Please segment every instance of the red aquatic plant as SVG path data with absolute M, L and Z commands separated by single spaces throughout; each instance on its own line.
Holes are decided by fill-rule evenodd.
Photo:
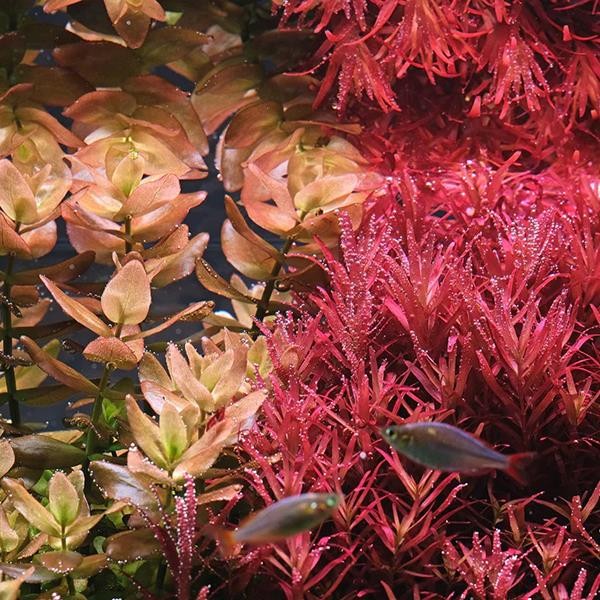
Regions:
M 273 329 L 265 329 L 273 363 L 273 399 L 266 402 L 260 429 L 250 434 L 243 446 L 259 466 L 249 479 L 265 502 L 303 489 L 332 490 L 347 496 L 338 516 L 313 539 L 308 536 L 275 549 L 273 574 L 288 597 L 326 597 L 335 589 L 340 598 L 357 593 L 401 597 L 409 591 L 422 597 L 459 597 L 466 588 L 478 597 L 559 597 L 566 588 L 580 589 L 584 579 L 574 568 L 590 569 L 597 554 L 588 526 L 597 531 L 596 494 L 588 486 L 599 452 L 597 443 L 599 378 L 594 309 L 589 299 L 598 282 L 589 267 L 596 221 L 579 217 L 596 205 L 596 196 L 586 192 L 586 175 L 561 195 L 562 213 L 553 210 L 558 173 L 508 175 L 510 162 L 499 168 L 457 164 L 435 172 L 422 189 L 411 185 L 413 177 L 402 173 L 389 178 L 389 196 L 368 204 L 368 217 L 356 233 L 346 215 L 340 214 L 341 237 L 338 256 L 323 247 L 322 265 L 328 286 L 301 296 L 304 315 L 299 321 L 280 317 Z M 471 429 L 498 447 L 537 452 L 525 490 L 500 475 L 496 483 L 504 500 L 498 501 L 475 482 L 416 469 L 385 448 L 377 432 L 384 423 L 429 419 L 449 421 Z M 313 566 L 312 579 L 305 575 L 299 559 L 313 550 L 328 558 Z M 465 535 L 465 521 L 477 523 L 482 533 Z M 548 495 L 559 493 L 569 498 L 565 504 Z
M 511 136 L 515 148 L 528 149 L 533 142 L 537 159 L 565 144 L 577 131 L 587 135 L 599 112 L 598 32 L 594 27 L 599 10 L 596 2 L 504 2 L 485 0 L 398 0 L 350 2 L 289 0 L 281 12 L 283 26 L 313 30 L 323 42 L 312 60 L 306 64 L 308 72 L 321 75 L 315 103 L 321 105 L 327 101 L 339 111 L 359 118 L 362 123 L 374 116 L 374 103 L 381 112 L 400 113 L 392 117 L 401 132 L 406 130 L 406 121 L 429 136 L 441 136 L 438 125 L 447 119 L 458 130 L 486 129 L 488 139 L 477 139 L 478 143 L 493 146 L 491 131 L 498 128 L 502 136 Z M 425 108 L 423 120 L 410 114 L 420 105 Z M 388 129 L 391 120 L 387 116 L 383 122 Z

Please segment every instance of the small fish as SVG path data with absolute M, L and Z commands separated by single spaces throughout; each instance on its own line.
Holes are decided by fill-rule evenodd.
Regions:
M 91 418 L 87 414 L 81 413 L 77 413 L 72 416 L 63 418 L 63 425 L 66 427 L 71 427 L 83 430 L 93 427 Z
M 18 318 L 22 318 L 22 314 L 19 308 L 16 303 L 15 303 L 8 297 L 4 294 L 0 292 L 0 303 L 5 305 L 9 310 L 13 314 Z
M 524 453 L 509 455 L 501 454 L 474 436 L 448 424 L 436 422 L 420 422 L 389 426 L 381 430 L 381 435 L 395 450 L 421 465 L 441 471 L 470 473 L 474 474 L 493 469 L 503 470 L 521 484 L 525 484 L 524 466 L 533 458 L 533 453 Z
M 18 356 L 4 354 L 3 352 L 0 352 L 0 365 L 4 371 L 7 367 L 24 366 L 31 366 L 34 364 L 31 360 Z
M 273 543 L 313 528 L 321 523 L 333 514 L 341 502 L 341 497 L 335 494 L 308 493 L 285 498 L 253 514 L 234 531 L 222 530 L 216 533 L 225 555 L 230 555 L 234 553 L 237 546 L 247 543 L 254 544 Z

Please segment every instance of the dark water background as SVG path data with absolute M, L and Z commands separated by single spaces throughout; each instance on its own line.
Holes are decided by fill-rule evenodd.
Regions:
M 191 210 L 186 221 L 192 235 L 202 232 L 209 232 L 210 240 L 203 257 L 222 275 L 228 280 L 233 270 L 223 256 L 219 240 L 221 226 L 225 217 L 224 206 L 224 191 L 214 166 L 214 148 L 218 135 L 211 138 L 211 154 L 205 158 L 209 169 L 208 178 L 198 181 L 182 181 L 182 192 L 205 190 L 209 193 L 203 204 Z M 193 275 L 159 290 L 153 290 L 153 300 L 152 311 L 158 314 L 171 314 L 193 302 L 206 299 L 215 301 L 217 309 L 231 310 L 229 302 L 206 291 Z M 51 429 L 63 428 L 62 417 L 69 413 L 65 402 L 44 408 L 21 405 L 23 422 L 47 422 Z M 36 261 L 16 264 L 16 270 L 57 263 L 76 255 L 66 236 L 64 223 L 59 220 L 59 238 L 55 249 L 47 256 Z M 92 378 L 99 378 L 103 365 L 86 361 L 79 355 L 61 351 L 60 359 Z M 199 324 L 176 325 L 149 340 L 180 339 L 200 329 Z M 193 84 L 167 69 L 157 69 L 156 73 L 188 92 L 193 91 Z M 94 281 L 105 280 L 111 272 L 111 268 L 95 265 L 79 280 Z M 57 305 L 52 305 L 44 322 L 64 320 L 65 316 Z M 41 19 L 53 22 L 62 22 L 60 15 L 45 15 L 39 7 L 33 10 Z M 49 53 L 43 52 L 37 61 L 43 64 L 53 64 Z M 89 337 L 68 334 L 72 339 L 86 341 Z M 0 407 L 0 415 L 7 416 L 7 406 Z M 5 268 L 6 257 L 0 257 L 1 269 Z M 115 372 L 115 379 L 119 374 L 126 375 L 122 372 Z M 51 111 L 58 118 L 59 112 Z M 62 122 L 67 125 L 66 120 L 61 118 Z M 47 383 L 53 382 L 49 377 Z

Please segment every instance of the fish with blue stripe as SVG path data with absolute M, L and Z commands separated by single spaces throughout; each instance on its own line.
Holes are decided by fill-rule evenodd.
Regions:
M 525 467 L 533 459 L 534 453 L 521 453 L 506 455 L 498 452 L 478 438 L 452 425 L 438 422 L 417 422 L 388 426 L 381 430 L 381 435 L 396 451 L 422 466 L 441 471 L 477 474 L 495 469 L 502 470 L 522 485 L 526 482 Z
M 264 544 L 277 542 L 292 536 L 309 530 L 320 524 L 332 515 L 340 505 L 342 498 L 338 494 L 318 493 L 307 493 L 284 498 L 251 515 L 235 530 L 219 530 L 216 536 L 224 555 L 230 555 L 235 553 L 237 547 L 244 544 Z

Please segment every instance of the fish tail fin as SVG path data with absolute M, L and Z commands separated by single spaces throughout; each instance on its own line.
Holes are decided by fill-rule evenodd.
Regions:
M 521 485 L 526 485 L 529 479 L 527 471 L 529 465 L 535 457 L 535 453 L 529 452 L 521 453 L 514 454 L 508 457 L 508 465 L 505 472 Z

